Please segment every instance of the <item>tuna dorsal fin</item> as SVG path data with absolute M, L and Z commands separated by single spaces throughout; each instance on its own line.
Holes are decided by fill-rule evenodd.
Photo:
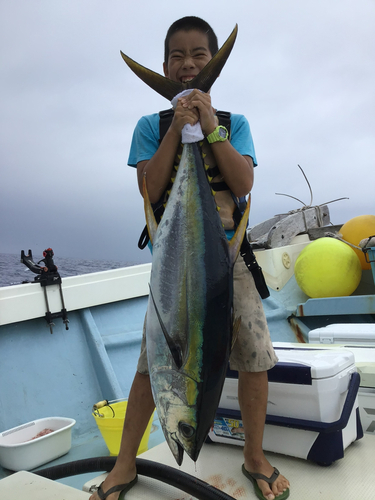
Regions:
M 198 88 L 204 92 L 208 92 L 219 75 L 229 56 L 235 42 L 238 30 L 237 23 L 234 30 L 220 49 L 210 61 L 196 77 L 192 81 L 185 83 L 175 82 L 153 71 L 146 68 L 130 58 L 121 51 L 120 52 L 122 57 L 131 70 L 145 83 L 161 95 L 170 101 L 179 93 L 186 89 L 193 88 Z
M 146 175 L 144 175 L 143 180 L 143 188 L 144 204 L 144 208 L 147 226 L 151 244 L 153 244 L 158 225 L 156 221 L 147 190 L 146 181 Z
M 246 208 L 242 216 L 241 220 L 233 237 L 229 242 L 229 255 L 231 264 L 234 265 L 239 253 L 243 239 L 246 235 L 246 229 L 249 216 L 250 206 L 250 195 L 249 195 Z
M 150 286 L 150 294 L 157 316 L 159 323 L 166 341 L 174 361 L 178 369 L 180 369 L 182 365 L 182 355 L 180 347 L 176 344 L 170 336 L 164 324 L 156 304 L 152 291 Z

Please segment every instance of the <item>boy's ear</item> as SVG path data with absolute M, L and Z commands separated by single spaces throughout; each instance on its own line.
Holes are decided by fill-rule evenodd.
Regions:
M 166 63 L 164 61 L 163 64 L 163 68 L 164 76 L 168 78 L 168 67 Z

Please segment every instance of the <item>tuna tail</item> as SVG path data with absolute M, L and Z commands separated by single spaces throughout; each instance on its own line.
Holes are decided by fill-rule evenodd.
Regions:
M 219 75 L 227 60 L 230 54 L 236 39 L 238 28 L 237 23 L 234 29 L 222 47 L 196 77 L 192 81 L 184 83 L 175 82 L 139 64 L 120 51 L 122 57 L 131 70 L 145 83 L 161 95 L 171 101 L 174 97 L 185 89 L 196 88 L 204 92 L 208 92 Z
M 242 216 L 241 220 L 233 237 L 229 242 L 229 256 L 231 265 L 234 265 L 239 253 L 243 239 L 246 235 L 246 229 L 249 216 L 250 208 L 250 201 L 251 197 L 249 195 L 245 211 Z

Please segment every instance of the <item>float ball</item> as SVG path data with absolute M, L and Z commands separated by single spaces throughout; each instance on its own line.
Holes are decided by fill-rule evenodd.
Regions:
M 360 241 L 369 237 L 375 235 L 375 215 L 363 215 L 352 218 L 348 221 L 342 226 L 340 230 L 340 234 L 342 235 L 343 239 L 357 246 L 359 246 Z M 371 268 L 371 264 L 366 261 L 364 253 L 360 250 L 354 249 L 358 256 L 360 260 L 362 269 L 366 270 Z
M 346 244 L 338 240 L 328 237 L 324 237 L 311 242 L 302 250 L 295 263 L 295 276 L 297 283 L 304 293 L 312 298 L 334 297 L 351 295 L 360 283 L 362 271 L 360 261 L 352 248 Z

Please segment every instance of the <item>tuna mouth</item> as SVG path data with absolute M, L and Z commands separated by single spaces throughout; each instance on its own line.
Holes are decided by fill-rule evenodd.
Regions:
M 174 440 L 177 446 L 177 453 L 173 453 L 177 463 L 180 467 L 182 465 L 184 450 L 182 446 L 178 441 Z

